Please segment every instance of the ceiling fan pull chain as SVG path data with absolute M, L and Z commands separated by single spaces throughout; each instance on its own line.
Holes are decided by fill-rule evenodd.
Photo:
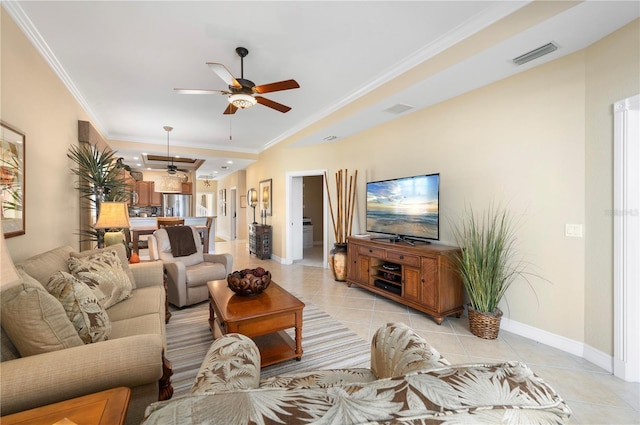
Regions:
M 229 115 L 229 140 L 232 141 L 232 115 Z

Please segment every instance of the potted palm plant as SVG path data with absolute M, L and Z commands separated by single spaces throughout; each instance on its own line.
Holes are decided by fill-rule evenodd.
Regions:
M 466 212 L 461 224 L 453 228 L 456 240 L 461 249 L 461 253 L 456 259 L 464 286 L 468 294 L 470 302 L 468 306 L 470 329 L 474 335 L 487 339 L 495 339 L 498 335 L 502 312 L 498 305 L 512 283 L 525 272 L 525 264 L 516 257 L 515 238 L 512 221 L 506 209 L 491 207 L 482 214 L 476 214 L 471 207 Z
M 116 156 L 116 152 L 106 148 L 101 151 L 94 145 L 82 143 L 78 145 L 70 145 L 67 156 L 78 166 L 71 171 L 80 178 L 77 188 L 83 198 L 88 200 L 88 208 L 95 211 L 95 219 L 99 216 L 101 203 L 105 201 L 118 202 L 123 202 L 129 199 L 128 189 L 121 171 L 124 166 Z M 97 242 L 100 247 L 103 242 L 104 230 L 92 228 L 82 229 L 80 233 L 84 236 L 85 240 Z

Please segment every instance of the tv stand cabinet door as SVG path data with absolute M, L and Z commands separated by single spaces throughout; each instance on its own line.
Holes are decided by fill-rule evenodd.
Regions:
M 420 269 L 412 267 L 406 266 L 402 266 L 402 295 L 405 299 L 417 302 L 421 302 L 421 273 Z
M 360 254 L 357 245 L 352 245 L 348 250 L 348 254 L 350 266 L 348 269 L 348 273 L 349 279 L 357 283 L 365 285 L 371 285 L 369 276 L 370 274 L 370 258 Z

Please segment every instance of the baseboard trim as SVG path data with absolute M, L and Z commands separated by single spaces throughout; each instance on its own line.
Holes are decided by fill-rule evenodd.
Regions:
M 603 352 L 581 342 L 565 337 L 510 319 L 502 317 L 501 325 L 501 329 L 539 342 L 544 344 L 583 358 L 610 373 L 613 371 L 613 357 Z

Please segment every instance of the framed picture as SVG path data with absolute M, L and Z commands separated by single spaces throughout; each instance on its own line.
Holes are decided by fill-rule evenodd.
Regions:
M 259 207 L 260 211 L 265 211 L 266 215 L 271 216 L 272 214 L 272 179 L 269 179 L 261 181 L 260 180 L 258 194 L 259 203 Z
M 24 202 L 25 198 L 25 145 L 26 139 L 25 134 L 0 120 L 0 197 L 1 205 L 0 209 L 2 228 L 5 239 L 25 234 L 25 207 Z

